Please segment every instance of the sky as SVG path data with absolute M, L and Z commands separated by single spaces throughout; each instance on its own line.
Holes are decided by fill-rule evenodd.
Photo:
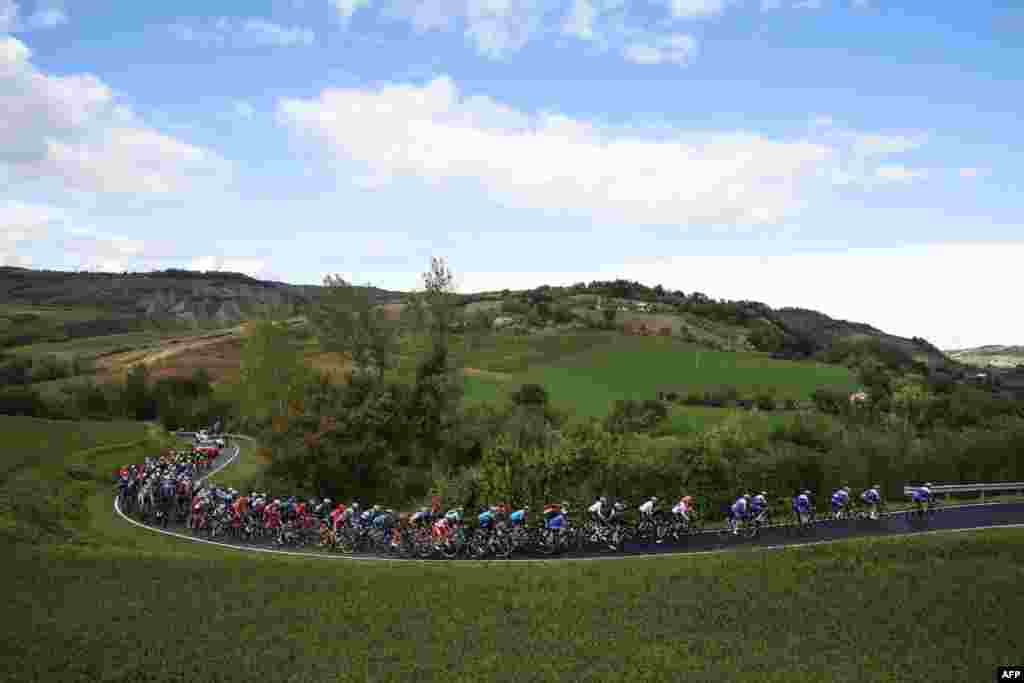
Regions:
M 463 292 L 622 278 L 708 296 L 808 308 L 949 348 L 1024 343 L 1020 268 L 1024 261 L 1024 6 L 1017 2 L 942 3 L 865 0 L 270 0 L 157 3 L 98 0 L 0 0 L 0 264 L 63 270 L 142 271 L 172 267 L 233 271 L 296 284 L 318 284 L 327 273 L 393 290 L 416 290 L 432 256 L 446 257 Z

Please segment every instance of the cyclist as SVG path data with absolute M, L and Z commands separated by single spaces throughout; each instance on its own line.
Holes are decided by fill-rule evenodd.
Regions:
M 870 520 L 878 520 L 878 509 L 881 503 L 880 485 L 875 483 L 872 487 L 864 491 L 861 495 L 861 499 L 868 508 Z
M 844 516 L 846 507 L 850 503 L 849 486 L 844 486 L 838 489 L 832 494 L 831 501 L 833 516 L 834 519 L 839 519 Z
M 642 519 L 651 519 L 655 513 L 656 504 L 658 500 L 657 497 L 651 497 L 641 505 L 638 509 L 641 514 Z
M 568 503 L 564 503 L 545 506 L 544 514 L 545 520 L 545 528 L 550 530 L 561 531 L 565 526 L 567 521 L 566 516 L 568 512 Z
M 527 516 L 529 509 L 529 505 L 523 508 L 512 512 L 510 516 L 510 522 L 515 527 L 520 527 L 525 525 Z
M 345 506 L 339 502 L 334 510 L 330 512 L 329 516 L 331 532 L 331 542 L 332 544 L 336 543 L 336 535 L 340 528 L 344 523 L 344 516 L 346 512 Z
M 811 491 L 805 490 L 792 499 L 792 508 L 797 519 L 799 525 L 809 524 L 812 518 L 813 512 L 813 503 L 811 499 Z
M 613 512 L 613 508 L 606 496 L 601 496 L 588 508 L 592 521 L 597 525 L 602 525 L 607 523 L 610 519 Z
M 411 526 L 423 526 L 431 521 L 433 517 L 430 508 L 424 507 L 412 515 L 409 521 Z
M 493 531 L 496 523 L 496 508 L 493 506 L 482 511 L 478 516 L 479 529 L 487 531 Z
M 758 524 L 765 523 L 768 513 L 767 491 L 761 491 L 760 493 L 752 497 L 750 505 L 751 509 L 751 516 Z
M 690 521 L 690 513 L 692 509 L 692 498 L 689 496 L 683 496 L 679 501 L 672 509 L 672 513 L 676 516 L 685 524 L 689 527 Z
M 739 535 L 739 523 L 749 518 L 750 512 L 750 494 L 746 493 L 738 498 L 730 508 L 729 525 L 734 535 Z
M 932 504 L 933 499 L 930 488 L 934 485 L 929 482 L 918 488 L 912 493 L 912 500 L 919 512 L 924 513 Z

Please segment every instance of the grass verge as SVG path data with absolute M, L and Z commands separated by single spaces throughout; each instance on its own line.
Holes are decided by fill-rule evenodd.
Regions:
M 241 553 L 177 541 L 128 526 L 111 513 L 112 488 L 100 477 L 82 481 L 85 504 L 74 525 L 85 543 L 15 541 L 5 559 L 6 584 L 15 588 L 0 604 L 0 647 L 8 681 L 239 680 L 342 681 L 442 680 L 447 681 L 666 680 L 849 681 L 990 680 L 994 666 L 1014 660 L 1024 648 L 1024 634 L 1014 625 L 1024 606 L 1024 530 L 997 529 L 974 533 L 860 540 L 780 552 L 739 552 L 722 555 L 581 563 L 443 564 L 329 562 Z M 63 437 L 73 444 L 63 454 L 55 440 L 42 449 L 31 446 L 54 426 L 12 417 L 3 427 L 21 435 L 24 448 L 8 475 L 31 478 L 37 488 L 66 494 L 62 470 L 77 463 L 104 474 L 142 447 L 100 448 L 103 437 L 115 444 L 160 438 L 145 427 L 69 423 Z M 6 494 L 29 495 L 31 489 L 4 487 Z

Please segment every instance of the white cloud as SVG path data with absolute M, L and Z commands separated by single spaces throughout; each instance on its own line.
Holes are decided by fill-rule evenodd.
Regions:
M 234 19 L 219 17 L 205 26 L 193 26 L 182 24 L 169 25 L 168 29 L 174 37 L 183 41 L 196 43 L 206 47 L 228 47 L 239 48 L 266 47 L 307 47 L 315 43 L 315 34 L 311 29 L 303 27 L 287 27 L 258 18 Z
M 799 0 L 798 2 L 794 2 L 793 9 L 821 9 L 823 5 L 822 0 Z
M 762 0 L 761 7 L 763 11 L 768 11 L 779 9 L 782 7 L 781 0 Z
M 658 55 L 671 53 L 674 60 L 681 59 L 680 50 L 658 46 L 671 42 L 672 36 L 652 31 L 647 20 L 640 26 L 631 26 L 627 0 L 562 0 L 555 2 L 540 0 L 391 0 L 383 9 L 383 17 L 409 23 L 416 32 L 441 31 L 460 31 L 479 54 L 492 59 L 502 59 L 522 49 L 531 41 L 556 33 L 589 43 L 602 51 L 615 50 L 638 57 L 637 63 L 652 63 L 656 51 Z M 668 20 L 708 17 L 720 12 L 731 0 L 668 0 L 659 4 Z
M 14 0 L 0 0 L 0 35 L 14 33 L 19 33 L 32 30 L 53 28 L 68 21 L 66 13 L 60 0 L 40 0 L 36 6 L 34 12 L 27 17 L 22 17 L 22 7 Z
M 875 172 L 877 177 L 885 181 L 902 182 L 909 182 L 925 178 L 928 174 L 926 170 L 909 168 L 901 165 L 884 165 L 877 168 Z
M 687 292 L 700 291 L 717 298 L 758 300 L 776 307 L 793 306 L 814 309 L 836 318 L 868 323 L 888 333 L 908 337 L 920 335 L 940 348 L 972 347 L 987 344 L 1024 344 L 1024 319 L 1005 315 L 1006 299 L 991 292 L 1017 292 L 1019 264 L 1024 261 L 1024 242 L 1003 243 L 947 243 L 880 249 L 797 253 L 784 256 L 683 256 L 667 258 L 655 263 L 622 263 L 587 272 L 463 272 L 463 292 L 524 288 L 545 284 L 554 285 L 618 277 Z
M 574 0 L 573 7 L 563 23 L 562 29 L 563 33 L 584 40 L 591 40 L 595 39 L 594 24 L 598 13 L 591 0 Z
M 249 19 L 242 23 L 242 30 L 248 39 L 259 45 L 268 45 L 285 47 L 296 46 L 308 46 L 314 43 L 314 34 L 311 29 L 298 27 L 286 27 L 259 19 Z
M 959 168 L 959 175 L 963 178 L 976 178 L 984 176 L 988 174 L 988 170 L 974 167 Z
M 284 100 L 279 103 L 279 119 L 295 130 L 322 140 L 341 163 L 351 162 L 382 183 L 396 177 L 414 177 L 447 184 L 478 183 L 493 200 L 524 208 L 569 210 L 612 222 L 673 224 L 704 223 L 734 225 L 772 223 L 800 209 L 797 185 L 813 178 L 816 168 L 834 155 L 828 146 L 801 141 L 776 141 L 751 133 L 701 134 L 677 131 L 667 139 L 651 139 L 637 133 L 623 132 L 552 113 L 533 115 L 519 112 L 486 97 L 462 97 L 450 79 L 439 78 L 421 87 L 397 84 L 376 91 L 326 90 L 315 100 Z M 350 177 L 359 171 L 341 165 L 339 172 Z
M 347 23 L 356 12 L 371 5 L 372 0 L 330 0 L 330 4 L 334 7 L 336 13 L 343 23 Z
M 53 28 L 57 26 L 68 22 L 68 18 L 64 8 L 63 2 L 59 0 L 41 0 L 32 15 L 26 20 L 29 27 L 43 29 Z
M 187 266 L 187 269 L 206 272 L 217 271 L 242 273 L 255 278 L 266 270 L 266 260 L 250 258 L 229 258 L 208 255 L 192 259 Z
M 712 16 L 722 13 L 726 4 L 726 0 L 670 0 L 670 9 L 673 16 L 677 18 L 689 19 L 703 17 Z
M 235 117 L 244 120 L 251 120 L 255 115 L 256 111 L 251 103 L 244 101 L 237 101 L 233 103 L 232 111 Z
M 19 5 L 12 0 L 0 0 L 0 34 L 12 33 L 16 31 L 19 25 Z
M 625 60 L 640 64 L 652 64 L 671 63 L 684 65 L 690 62 L 697 54 L 697 42 L 692 36 L 681 34 L 676 34 L 657 39 L 652 43 L 634 43 L 626 46 L 623 50 Z
M 921 137 L 873 134 L 835 127 L 810 132 L 805 138 L 775 139 L 751 132 L 616 127 L 545 111 L 534 113 L 519 111 L 487 97 L 462 94 L 450 78 L 441 77 L 423 85 L 397 84 L 370 90 L 329 88 L 313 99 L 286 99 L 278 101 L 277 119 L 314 146 L 321 146 L 340 182 L 375 190 L 410 179 L 482 198 L 499 205 L 581 216 L 604 224 L 698 226 L 726 229 L 772 224 L 794 217 L 813 202 L 825 199 L 839 185 L 871 189 L 886 183 L 907 183 L 925 172 L 889 158 L 921 144 Z
M 0 205 L 0 265 L 27 265 L 25 251 L 34 243 L 38 243 L 46 239 L 54 223 L 62 218 L 61 213 L 51 207 L 9 201 Z
M 228 164 L 210 152 L 180 141 L 145 126 L 130 109 L 119 104 L 113 91 L 95 76 L 88 74 L 53 76 L 42 73 L 31 62 L 31 51 L 16 38 L 0 39 L 0 168 L 15 177 L 59 179 L 67 188 L 99 193 L 157 193 L 182 192 L 194 188 L 197 180 L 228 173 Z

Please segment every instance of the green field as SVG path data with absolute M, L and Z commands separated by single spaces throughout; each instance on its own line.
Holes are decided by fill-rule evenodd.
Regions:
M 598 333 L 582 333 L 523 340 L 518 347 L 498 344 L 486 351 L 466 355 L 465 363 L 472 367 L 510 374 L 503 381 L 480 376 L 467 379 L 467 399 L 471 401 L 489 400 L 515 389 L 520 383 L 535 382 L 546 386 L 554 403 L 571 409 L 579 415 L 604 416 L 616 399 L 655 399 L 659 390 L 701 390 L 723 385 L 735 386 L 742 392 L 765 388 L 774 389 L 779 397 L 806 398 L 817 388 L 826 387 L 851 391 L 857 388 L 856 378 L 850 370 L 841 366 L 773 360 L 760 354 L 720 352 L 697 348 L 672 338 L 628 336 Z
M 150 427 L 138 422 L 89 422 L 55 421 L 22 417 L 0 416 L 0 431 L 4 436 L 3 456 L 0 460 L 0 538 L 8 541 L 61 542 L 80 536 L 88 518 L 84 504 L 99 482 L 111 482 L 115 467 L 145 458 L 146 449 L 160 443 Z
M 40 508 L 26 501 L 40 490 L 70 506 L 69 495 L 81 495 L 80 517 L 62 522 L 60 506 L 47 507 L 57 528 L 77 529 L 77 544 L 21 539 L 4 558 L 9 597 L 0 602 L 0 632 L 6 681 L 235 680 L 350 681 L 433 680 L 444 681 L 669 680 L 848 681 L 990 680 L 994 666 L 1015 660 L 1024 649 L 1024 634 L 1014 625 L 1024 605 L 1020 584 L 1024 565 L 1024 531 L 1011 529 L 904 539 L 865 540 L 784 552 L 740 552 L 725 555 L 602 562 L 413 564 L 322 561 L 239 553 L 170 539 L 132 527 L 112 516 L 109 470 L 144 453 L 138 445 L 73 454 L 76 449 L 148 438 L 145 425 L 78 423 L 62 425 L 24 418 L 2 418 L 4 433 L 17 435 L 17 449 L 6 449 L 2 491 L 16 518 L 27 528 L 44 521 Z M 64 473 L 73 464 L 96 475 L 69 491 Z
M 110 353 L 146 348 L 158 344 L 161 340 L 183 336 L 183 331 L 143 331 L 83 338 L 57 343 L 43 343 L 13 348 L 11 352 L 23 355 L 39 356 L 44 355 L 55 355 L 69 360 L 75 356 L 91 359 Z
M 669 415 L 665 425 L 659 427 L 658 432 L 666 434 L 683 434 L 699 432 L 720 423 L 731 416 L 740 415 L 747 419 L 749 423 L 761 426 L 767 431 L 774 427 L 781 426 L 792 420 L 797 413 L 789 411 L 775 411 L 754 413 L 738 409 L 720 408 L 700 406 L 674 405 L 670 409 Z

